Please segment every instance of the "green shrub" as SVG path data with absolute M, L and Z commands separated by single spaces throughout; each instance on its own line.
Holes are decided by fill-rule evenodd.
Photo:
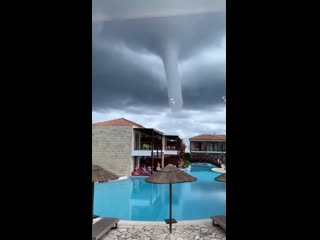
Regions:
M 190 153 L 183 153 L 182 156 L 183 160 L 186 161 L 190 161 Z
M 191 165 L 191 162 L 188 160 L 187 159 L 184 163 L 184 167 L 187 168 Z

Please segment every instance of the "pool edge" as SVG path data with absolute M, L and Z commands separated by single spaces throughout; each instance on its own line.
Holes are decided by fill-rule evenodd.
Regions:
M 165 225 L 163 226 L 168 225 L 163 221 L 140 221 L 124 220 L 120 220 L 118 224 L 121 225 Z M 189 220 L 182 220 L 175 224 L 173 225 L 195 225 L 208 224 L 212 224 L 212 219 L 208 218 L 208 219 Z M 100 220 L 102 218 L 97 218 L 93 220 L 93 224 L 94 223 Z

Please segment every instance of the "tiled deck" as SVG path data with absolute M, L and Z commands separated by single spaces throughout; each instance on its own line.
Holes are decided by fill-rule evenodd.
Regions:
M 169 226 L 162 222 L 154 222 L 132 221 L 127 221 L 121 220 L 118 225 L 118 228 L 114 230 L 110 230 L 107 234 L 102 237 L 101 240 L 136 240 L 140 239 L 145 240 L 159 240 L 170 239 Z M 172 240 L 211 240 L 225 240 L 226 238 L 224 230 L 219 227 L 213 227 L 211 219 L 206 220 L 186 221 L 180 221 L 176 224 L 172 224 Z

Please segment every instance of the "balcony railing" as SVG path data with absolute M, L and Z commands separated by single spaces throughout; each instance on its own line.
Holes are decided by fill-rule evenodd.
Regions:
M 213 151 L 209 150 L 191 150 L 191 152 L 196 153 L 226 153 L 226 151 L 216 150 L 211 150 Z
M 152 150 L 132 150 L 132 156 L 152 156 Z M 158 150 L 153 150 L 153 155 L 156 156 L 157 156 L 157 152 L 159 156 L 161 156 L 161 152 L 163 151 L 160 150 L 156 151 Z
M 166 145 L 165 150 L 177 150 L 177 147 L 175 146 L 167 146 Z
M 176 150 L 164 150 L 164 154 L 169 155 L 178 155 L 178 151 Z
M 152 156 L 152 150 L 132 150 L 132 156 Z M 176 150 L 166 150 L 162 151 L 160 150 L 156 151 L 158 150 L 153 150 L 153 155 L 156 156 L 157 156 L 157 152 L 160 157 L 161 153 L 161 152 L 166 155 L 178 155 L 178 151 Z

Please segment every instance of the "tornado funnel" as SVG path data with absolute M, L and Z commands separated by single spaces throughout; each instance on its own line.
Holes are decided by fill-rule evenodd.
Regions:
M 169 41 L 166 45 L 163 54 L 163 62 L 166 76 L 168 93 L 168 99 L 170 108 L 174 111 L 180 110 L 181 109 L 183 105 L 183 101 L 181 87 L 181 81 L 179 73 L 178 64 L 178 53 L 177 48 L 173 41 Z

